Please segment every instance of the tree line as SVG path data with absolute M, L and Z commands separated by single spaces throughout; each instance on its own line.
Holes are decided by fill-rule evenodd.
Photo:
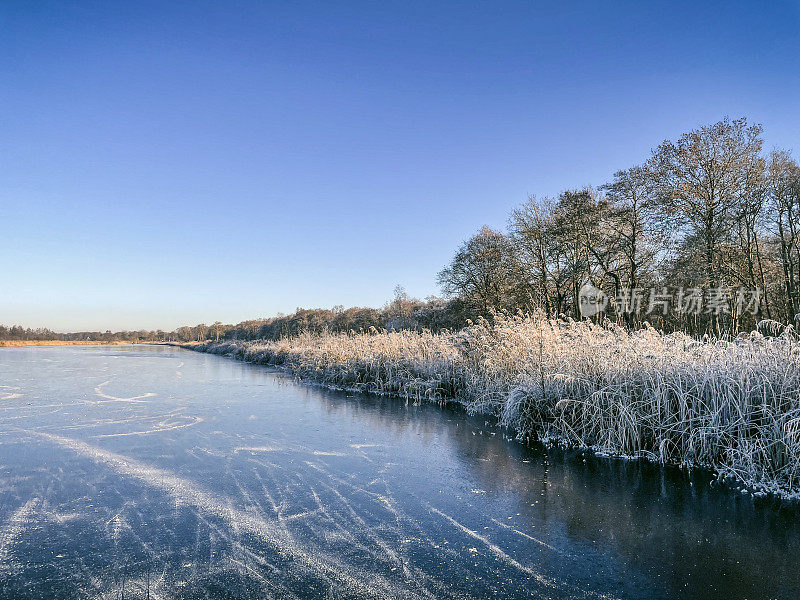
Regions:
M 507 232 L 484 227 L 459 248 L 451 263 L 439 273 L 439 281 L 447 296 L 463 301 L 471 313 L 488 317 L 495 311 L 540 310 L 548 316 L 583 317 L 581 290 L 587 285 L 600 291 L 607 302 L 594 318 L 608 318 L 633 328 L 647 321 L 660 328 L 718 335 L 751 329 L 758 320 L 770 319 L 791 324 L 800 310 L 800 167 L 787 150 L 763 151 L 762 125 L 749 125 L 746 119 L 726 119 L 661 143 L 642 164 L 614 172 L 612 180 L 597 188 L 567 189 L 554 198 L 531 198 L 511 213 Z
M 298 308 L 293 314 L 244 321 L 236 324 L 224 324 L 220 322 L 179 327 L 173 331 L 154 330 L 57 333 L 45 328 L 32 329 L 19 326 L 0 326 L 0 341 L 42 341 L 49 340 L 72 341 L 137 342 L 184 342 L 239 339 L 247 340 L 262 339 L 278 339 L 295 336 L 301 333 L 356 332 L 373 330 L 428 329 L 436 331 L 460 328 L 469 316 L 463 303 L 457 299 L 447 300 L 432 296 L 423 300 L 410 297 L 401 286 L 396 286 L 393 299 L 380 308 L 368 308 L 335 306 L 331 309 L 312 309 Z
M 27 328 L 17 325 L 7 326 L 0 324 L 0 341 L 103 341 L 110 342 L 133 341 L 165 341 L 170 334 L 158 330 L 145 330 L 112 332 L 108 330 L 103 332 L 99 331 L 67 332 L 67 333 L 55 332 L 47 328 Z
M 298 308 L 293 314 L 241 322 L 235 325 L 223 325 L 218 339 L 239 339 L 244 340 L 267 339 L 274 340 L 291 337 L 304 333 L 340 333 L 412 329 L 437 331 L 461 328 L 471 315 L 463 301 L 457 298 L 447 299 L 431 296 L 423 300 L 410 297 L 401 286 L 396 286 L 393 299 L 380 308 L 352 307 L 336 306 L 331 309 L 310 309 Z M 206 339 L 216 339 L 215 335 Z

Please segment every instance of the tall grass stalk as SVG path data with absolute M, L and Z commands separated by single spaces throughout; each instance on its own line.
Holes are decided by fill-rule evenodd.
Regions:
M 195 348 L 257 363 L 286 366 L 297 377 L 316 380 L 324 385 L 435 402 L 457 401 L 472 412 L 493 413 L 522 437 L 588 448 L 609 455 L 643 457 L 662 463 L 711 468 L 723 477 L 732 477 L 752 487 L 785 495 L 800 495 L 800 353 L 790 327 L 777 336 L 756 332 L 733 339 L 697 341 L 681 333 L 664 334 L 649 327 L 631 333 L 613 324 L 551 320 L 536 316 L 499 316 L 491 323 L 483 320 L 457 332 L 440 333 L 401 331 L 300 336 L 282 341 L 233 341 L 200 345 Z

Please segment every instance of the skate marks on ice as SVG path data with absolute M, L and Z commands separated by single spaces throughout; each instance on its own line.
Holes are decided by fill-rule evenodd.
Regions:
M 158 419 L 151 428 L 148 429 L 116 433 L 99 434 L 93 437 L 100 438 L 107 438 L 136 436 L 173 431 L 190 427 L 200 424 L 205 420 L 202 417 L 177 414 L 170 414 Z
M 126 397 L 112 395 L 103 390 L 111 381 L 105 381 L 94 388 L 94 395 L 103 399 L 99 400 L 85 399 L 74 399 L 61 402 L 51 399 L 45 402 L 27 401 L 21 387 L 0 386 L 0 424 L 10 425 L 10 429 L 0 433 L 8 433 L 20 428 L 35 430 L 56 430 L 60 431 L 97 429 L 96 438 L 106 438 L 140 436 L 175 431 L 193 427 L 204 422 L 204 417 L 188 414 L 190 407 L 169 400 L 155 405 L 149 399 L 158 395 L 152 392 Z M 51 424 L 43 424 L 42 418 L 58 414 L 59 419 L 51 418 Z M 97 407 L 95 412 L 90 411 L 93 407 Z
M 213 519 L 217 536 L 222 536 L 232 543 L 239 557 L 235 560 L 252 573 L 260 573 L 266 566 L 270 576 L 266 573 L 257 577 L 266 588 L 270 588 L 281 597 L 295 597 L 296 593 L 287 585 L 275 586 L 278 577 L 291 581 L 305 581 L 304 586 L 335 591 L 338 597 L 372 597 L 376 598 L 429 597 L 422 588 L 419 594 L 381 574 L 378 569 L 364 572 L 346 564 L 333 554 L 327 554 L 319 548 L 311 549 L 295 538 L 281 512 L 281 504 L 273 499 L 265 487 L 262 491 L 267 507 L 250 496 L 248 508 L 237 508 L 230 499 L 212 493 L 191 482 L 172 473 L 74 439 L 45 433 L 33 433 L 38 437 L 112 469 L 119 474 L 134 479 L 168 494 L 179 505 L 188 505 L 197 510 L 200 519 Z M 260 552 L 247 550 L 254 537 Z
M 110 380 L 102 383 L 95 387 L 94 390 L 95 395 L 103 399 L 108 402 L 126 402 L 143 403 L 148 402 L 144 399 L 156 396 L 156 393 L 148 392 L 144 394 L 130 397 L 120 397 L 109 394 L 103 391 L 104 387 L 111 383 Z M 97 403 L 101 403 L 103 401 L 94 401 Z
M 12 568 L 11 559 L 11 553 L 13 546 L 18 538 L 23 534 L 33 514 L 41 504 L 41 499 L 37 497 L 33 497 L 26 502 L 21 506 L 12 512 L 0 530 L 0 572 L 6 572 Z
M 30 432 L 33 437 L 69 451 L 135 484 L 144 492 L 134 493 L 127 487 L 121 493 L 126 499 L 119 509 L 106 513 L 99 524 L 112 545 L 126 539 L 129 555 L 145 557 L 148 590 L 173 598 L 176 590 L 204 585 L 211 577 L 237 577 L 258 593 L 240 597 L 365 598 L 467 598 L 474 589 L 511 598 L 535 593 L 538 597 L 591 597 L 586 593 L 545 577 L 535 568 L 535 556 L 514 557 L 490 540 L 491 533 L 477 533 L 446 512 L 420 501 L 416 506 L 401 506 L 382 479 L 363 485 L 315 460 L 300 461 L 305 468 L 284 469 L 258 459 L 266 454 L 245 451 L 233 454 L 227 472 L 220 475 L 225 493 L 211 490 L 183 476 L 74 438 L 39 432 Z M 142 513 L 158 509 L 158 502 L 151 506 L 153 490 L 169 497 L 174 514 L 157 515 L 164 522 L 188 511 L 196 523 L 193 539 L 184 541 L 176 548 L 182 559 L 168 561 L 166 555 L 175 551 L 178 540 L 162 540 L 144 527 Z M 113 590 L 116 584 L 104 576 L 93 575 L 95 582 L 84 589 Z M 145 585 L 142 571 L 128 577 L 128 597 L 136 597 L 130 590 Z M 479 575 L 473 570 L 478 551 L 485 563 Z M 425 523 L 434 514 L 444 527 L 440 530 Z M 37 509 L 42 501 L 33 499 L 27 511 Z M 19 526 L 8 528 L 13 537 L 19 535 Z M 26 512 L 14 522 L 23 523 Z
M 0 385 L 0 402 L 4 401 L 11 400 L 21 397 L 21 388 L 17 386 Z

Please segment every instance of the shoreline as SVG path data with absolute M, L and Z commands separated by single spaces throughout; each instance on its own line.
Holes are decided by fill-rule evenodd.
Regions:
M 108 341 L 86 340 L 0 340 L 0 347 L 18 347 L 41 346 L 83 345 L 120 345 L 143 344 L 151 344 L 151 342 L 125 341 Z
M 329 376 L 338 367 L 329 364 L 327 369 L 310 369 L 287 347 L 292 343 L 285 340 L 280 343 L 283 347 L 272 352 L 257 352 L 252 346 L 269 342 L 254 340 L 249 342 L 239 341 L 172 343 L 167 344 L 198 352 L 213 354 L 253 364 L 274 368 L 291 376 L 301 382 L 336 391 L 374 394 L 385 397 L 454 406 L 465 410 L 467 414 L 495 415 L 498 425 L 507 429 L 511 437 L 528 447 L 534 444 L 541 444 L 545 447 L 588 452 L 598 457 L 625 461 L 638 460 L 663 467 L 686 469 L 691 471 L 708 473 L 733 494 L 739 493 L 749 495 L 755 500 L 765 500 L 778 503 L 776 507 L 800 507 L 800 492 L 796 489 L 788 489 L 774 481 L 758 481 L 722 462 L 715 464 L 664 459 L 653 452 L 627 453 L 618 448 L 611 448 L 566 437 L 553 430 L 533 431 L 525 418 L 508 419 L 506 414 L 491 403 L 473 403 L 457 389 L 438 386 L 437 393 L 424 393 L 420 387 L 392 386 L 375 388 L 376 381 L 362 380 L 354 385 L 334 383 Z

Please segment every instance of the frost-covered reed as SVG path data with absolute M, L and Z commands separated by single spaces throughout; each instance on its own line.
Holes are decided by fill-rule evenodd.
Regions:
M 196 348 L 262 364 L 283 365 L 298 377 L 313 379 L 325 385 L 430 401 L 457 401 L 473 412 L 493 412 L 523 437 L 578 446 L 613 455 L 648 458 L 662 463 L 706 467 L 758 489 L 789 495 L 800 494 L 800 345 L 793 330 L 769 322 L 758 332 L 728 340 L 697 340 L 680 333 L 666 335 L 648 327 L 631 333 L 615 325 L 545 319 L 535 316 L 497 317 L 493 323 L 483 321 L 456 332 L 379 332 L 302 336 L 282 341 L 224 342 Z

